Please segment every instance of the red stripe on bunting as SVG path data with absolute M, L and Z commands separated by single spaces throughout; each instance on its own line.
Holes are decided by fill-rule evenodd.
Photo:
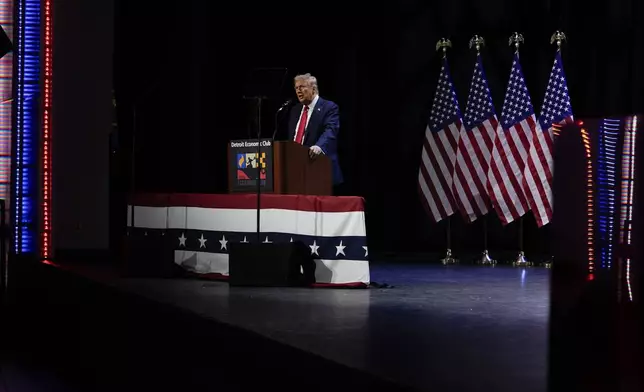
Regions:
M 257 196 L 253 194 L 137 194 L 130 198 L 130 205 L 157 207 L 188 207 L 234 209 L 257 209 Z M 364 211 L 365 200 L 361 197 L 351 196 L 342 197 L 338 196 L 279 195 L 271 194 L 265 194 L 260 196 L 260 204 L 262 209 L 276 209 L 323 212 L 351 212 Z

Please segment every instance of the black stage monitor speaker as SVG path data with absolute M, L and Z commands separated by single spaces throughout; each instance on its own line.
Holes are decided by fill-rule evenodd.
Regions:
M 257 244 L 235 243 L 230 245 L 229 258 L 229 285 L 234 286 L 254 286 L 273 287 L 302 286 L 314 283 L 315 263 L 311 257 L 309 248 L 301 242 L 275 244 L 271 243 L 261 243 Z
M 131 231 L 129 236 L 127 236 L 125 261 L 123 272 L 125 276 L 133 278 L 172 278 L 181 276 L 184 272 L 182 268 L 174 262 L 174 252 L 173 248 L 169 246 L 164 233 L 159 231 L 152 230 L 148 232 L 143 229 L 136 229 Z

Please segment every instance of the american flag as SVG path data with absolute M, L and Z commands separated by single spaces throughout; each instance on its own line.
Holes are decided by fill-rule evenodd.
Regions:
M 464 120 L 465 126 L 461 131 L 456 158 L 453 187 L 452 188 L 458 207 L 466 221 L 471 222 L 486 214 L 489 208 L 489 197 L 487 191 L 487 176 L 489 168 L 490 157 L 493 149 L 498 122 L 484 71 L 480 54 L 479 54 L 476 61 L 469 93 Z
M 456 207 L 452 193 L 452 176 L 459 136 L 463 126 L 457 100 L 448 66 L 448 60 L 444 58 L 432 107 L 428 124 L 426 128 L 421 158 L 421 163 L 419 173 L 419 187 L 422 201 L 431 217 L 437 222 L 450 216 L 454 213 Z
M 501 125 L 497 132 L 488 175 L 488 191 L 501 222 L 505 225 L 521 217 L 530 209 L 522 186 L 525 167 L 533 133 L 539 128 L 520 64 L 518 54 L 515 52 L 510 76 L 501 115 Z
M 539 127 L 535 128 L 531 139 L 532 143 L 529 153 L 528 163 L 524 175 L 524 190 L 538 226 L 541 227 L 549 223 L 552 217 L 553 206 L 552 185 L 553 163 L 553 124 L 573 123 L 573 118 L 571 104 L 561 58 L 561 52 L 557 51 L 548 84 L 539 119 Z

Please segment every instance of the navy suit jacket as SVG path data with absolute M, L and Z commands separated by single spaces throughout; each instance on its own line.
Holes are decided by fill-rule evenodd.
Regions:
M 340 125 L 339 112 L 338 105 L 331 101 L 319 97 L 312 113 L 309 113 L 310 118 L 304 136 L 303 145 L 310 147 L 314 145 L 319 146 L 327 157 L 331 159 L 332 166 L 333 186 L 343 183 L 343 177 L 339 163 L 337 152 L 337 141 Z M 289 140 L 294 140 L 297 124 L 302 111 L 303 105 L 300 102 L 291 109 L 290 113 L 288 133 Z

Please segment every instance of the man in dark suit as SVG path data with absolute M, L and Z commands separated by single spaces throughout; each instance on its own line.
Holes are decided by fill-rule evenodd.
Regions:
M 338 104 L 320 97 L 316 78 L 308 73 L 294 77 L 294 85 L 299 103 L 291 109 L 289 123 L 289 139 L 309 147 L 309 155 L 314 158 L 322 153 L 331 159 L 332 165 L 333 184 L 336 193 L 343 182 L 343 178 L 337 154 L 337 139 L 340 125 Z

